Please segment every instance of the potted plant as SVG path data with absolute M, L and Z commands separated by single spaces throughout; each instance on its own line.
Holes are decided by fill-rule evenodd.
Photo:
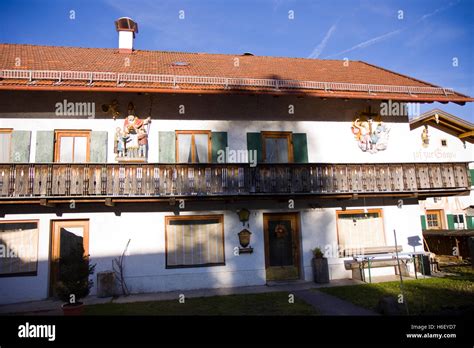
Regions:
M 84 255 L 84 249 L 81 243 L 77 243 L 75 246 L 71 247 L 68 255 L 60 258 L 59 263 L 59 280 L 55 286 L 56 294 L 61 300 L 65 302 L 62 306 L 64 315 L 80 315 L 83 310 L 83 303 L 78 301 L 78 300 L 87 296 L 94 282 L 88 279 L 94 273 L 95 265 L 90 265 L 88 255 Z
M 313 254 L 312 264 L 313 268 L 313 277 L 315 283 L 329 283 L 329 273 L 328 260 L 324 256 L 323 251 L 318 246 L 312 250 Z

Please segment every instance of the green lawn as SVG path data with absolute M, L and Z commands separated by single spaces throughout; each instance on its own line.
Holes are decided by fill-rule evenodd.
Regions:
M 288 292 L 277 292 L 273 293 L 219 296 L 196 298 L 186 298 L 184 304 L 178 302 L 178 299 L 169 301 L 138 302 L 121 304 L 113 303 L 90 305 L 86 306 L 85 311 L 85 315 L 198 315 L 315 315 L 317 314 L 313 307 L 300 300 L 295 298 L 293 303 L 289 303 Z
M 403 282 L 404 286 L 404 293 L 409 309 L 410 315 L 451 313 L 474 312 L 474 270 L 469 266 L 458 266 L 454 267 L 446 267 L 441 270 L 448 272 L 457 273 L 443 278 L 436 278 L 412 280 L 407 280 Z M 346 300 L 363 307 L 375 310 L 380 297 L 390 295 L 396 297 L 400 294 L 400 283 L 396 281 L 390 282 L 318 289 L 319 290 Z

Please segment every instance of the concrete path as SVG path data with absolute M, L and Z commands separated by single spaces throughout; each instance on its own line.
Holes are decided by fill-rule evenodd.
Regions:
M 355 305 L 349 302 L 328 294 L 315 290 L 301 290 L 295 292 L 295 296 L 311 305 L 322 315 L 332 315 L 337 316 L 341 315 L 354 316 L 362 316 L 379 315 L 379 314 L 370 310 Z
M 364 313 L 364 310 L 347 302 L 311 289 L 315 289 L 323 287 L 344 286 L 360 284 L 363 283 L 356 280 L 345 279 L 341 280 L 334 280 L 327 284 L 316 284 L 312 282 L 297 281 L 282 283 L 271 283 L 267 285 L 243 287 L 208 289 L 166 292 L 155 293 L 133 294 L 126 297 L 122 296 L 115 298 L 99 298 L 95 296 L 90 296 L 82 301 L 86 304 L 117 303 L 125 303 L 151 301 L 155 301 L 178 300 L 180 295 L 184 294 L 186 298 L 207 297 L 240 294 L 253 294 L 284 291 L 293 293 L 298 297 L 307 302 L 317 309 L 319 313 L 330 315 L 365 315 L 355 313 Z M 49 299 L 41 301 L 35 301 L 4 305 L 0 305 L 0 314 L 53 315 L 62 315 L 61 307 L 62 301 Z

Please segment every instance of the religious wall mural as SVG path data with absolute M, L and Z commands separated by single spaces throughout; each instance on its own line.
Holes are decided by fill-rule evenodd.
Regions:
M 380 115 L 371 112 L 370 107 L 368 111 L 364 111 L 357 114 L 355 119 L 352 123 L 351 129 L 355 139 L 359 147 L 363 152 L 374 153 L 385 150 L 388 146 L 390 129 L 381 119 Z
M 151 122 L 151 118 L 149 117 L 144 120 L 135 115 L 134 109 L 129 107 L 128 115 L 125 119 L 122 127 L 117 127 L 114 140 L 115 140 L 114 152 L 116 153 L 116 158 L 118 161 L 137 160 L 147 160 L 148 152 L 148 138 Z

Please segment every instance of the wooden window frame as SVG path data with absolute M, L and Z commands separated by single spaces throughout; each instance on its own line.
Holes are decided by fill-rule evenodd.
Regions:
M 426 215 L 426 226 L 427 230 L 437 230 L 444 229 L 445 225 L 444 220 L 443 218 L 444 214 L 443 210 L 437 209 L 429 209 L 431 210 L 426 210 L 425 217 Z M 428 218 L 428 214 L 434 214 L 438 216 L 439 222 L 439 227 L 435 228 L 429 226 Z
M 191 163 L 196 163 L 195 160 L 195 152 L 196 154 L 195 141 L 194 134 L 207 134 L 208 136 L 208 162 L 206 163 L 212 163 L 212 150 L 211 131 L 209 130 L 176 130 L 175 133 L 175 151 L 176 163 L 180 163 L 179 160 L 179 144 L 178 135 L 181 134 L 190 134 L 192 135 L 191 140 L 191 146 L 192 152 L 191 150 L 192 159 Z
M 282 131 L 261 131 L 262 156 L 264 164 L 266 161 L 266 141 L 264 141 L 268 138 L 286 138 L 288 143 L 288 163 L 293 163 L 294 161 L 293 141 L 292 137 L 293 133 L 292 132 Z
M 54 139 L 54 162 L 59 162 L 60 151 L 61 141 L 61 137 L 87 137 L 86 145 L 87 143 L 86 154 L 86 162 L 84 163 L 89 163 L 90 159 L 90 140 L 91 130 L 55 130 Z M 73 146 L 73 157 L 74 155 L 74 144 Z
M 4 134 L 8 134 L 9 136 L 9 141 L 8 156 L 8 162 L 12 161 L 11 160 L 11 152 L 12 140 L 12 136 L 13 128 L 0 128 L 0 133 Z
M 188 268 L 212 267 L 217 266 L 226 266 L 225 247 L 224 220 L 224 214 L 214 214 L 212 215 L 196 215 L 174 216 L 165 216 L 165 269 Z M 169 221 L 178 220 L 207 220 L 210 219 L 218 219 L 221 226 L 222 250 L 223 262 L 215 263 L 211 263 L 192 265 L 168 265 L 168 227 Z
M 20 272 L 4 274 L 0 274 L 0 278 L 18 277 L 31 276 L 37 276 L 38 274 L 38 270 L 39 248 L 39 235 L 40 223 L 38 219 L 34 219 L 30 220 L 4 220 L 0 221 L 0 224 L 15 223 L 36 223 L 37 227 L 38 234 L 37 239 L 37 245 L 36 256 L 37 254 L 36 263 L 36 271 L 26 272 Z
M 363 209 L 341 210 L 337 210 L 336 213 L 336 225 L 337 239 L 338 247 L 340 244 L 339 231 L 338 220 L 340 215 L 366 214 L 364 213 L 370 214 L 377 213 L 382 220 L 384 222 L 383 209 L 379 208 L 374 208 L 376 209 L 367 209 L 366 211 Z M 382 223 L 382 227 L 383 237 L 384 243 L 387 244 L 385 229 L 385 227 L 384 223 Z
M 59 220 L 50 220 L 50 235 L 49 266 L 49 293 L 51 297 L 54 293 L 53 284 L 57 281 L 58 275 L 59 270 L 54 265 L 59 261 L 60 251 L 60 229 L 70 227 L 83 227 L 83 240 L 84 256 L 89 257 L 89 243 L 90 221 L 89 219 L 61 219 Z

